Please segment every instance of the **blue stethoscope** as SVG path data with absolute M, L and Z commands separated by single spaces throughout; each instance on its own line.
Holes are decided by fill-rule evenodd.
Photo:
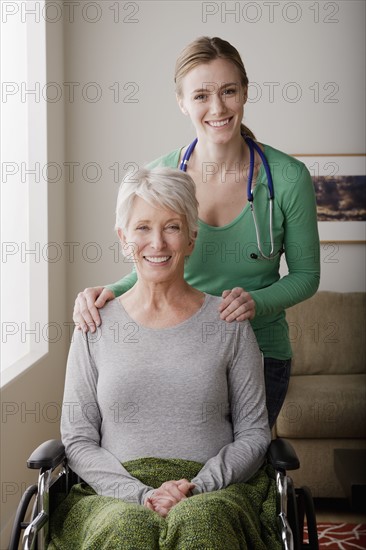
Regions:
M 250 154 L 250 162 L 247 187 L 247 196 L 250 206 L 253 218 L 256 234 L 258 249 L 261 257 L 267 260 L 271 260 L 282 254 L 283 248 L 274 254 L 273 226 L 273 211 L 274 189 L 273 182 L 268 162 L 263 152 L 256 142 L 246 135 L 242 134 L 249 148 Z M 268 256 L 262 251 L 260 235 L 254 208 L 254 199 L 252 186 L 254 167 L 254 149 L 259 154 L 265 170 L 267 178 L 269 205 L 269 226 L 271 250 Z M 187 171 L 187 164 L 198 141 L 197 137 L 188 147 L 181 162 L 179 169 L 185 172 Z M 259 257 L 255 254 L 251 254 L 251 258 L 256 259 Z

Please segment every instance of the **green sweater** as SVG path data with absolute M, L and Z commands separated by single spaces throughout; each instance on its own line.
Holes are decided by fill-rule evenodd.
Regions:
M 185 269 L 185 280 L 194 287 L 209 294 L 220 296 L 225 289 L 241 287 L 250 293 L 256 305 L 256 314 L 251 323 L 264 356 L 279 359 L 289 359 L 292 355 L 287 323 L 285 317 L 285 309 L 312 296 L 318 288 L 320 275 L 320 257 L 315 194 L 310 173 L 303 163 L 265 144 L 264 151 L 270 167 L 274 185 L 273 234 L 276 253 L 283 246 L 289 273 L 280 279 L 279 270 L 280 261 L 279 256 L 271 260 L 262 260 L 258 250 L 255 228 L 249 203 L 233 221 L 222 227 L 211 226 L 199 220 L 198 235 L 193 253 L 187 261 Z M 262 163 L 254 190 L 254 203 L 262 250 L 268 256 L 270 251 L 269 220 L 269 206 L 266 174 Z M 133 286 L 137 279 L 136 271 L 132 272 L 116 283 L 107 287 L 118 297 Z M 148 167 L 163 166 L 178 167 L 181 148 L 150 163 Z M 256 254 L 258 258 L 252 258 L 250 254 Z

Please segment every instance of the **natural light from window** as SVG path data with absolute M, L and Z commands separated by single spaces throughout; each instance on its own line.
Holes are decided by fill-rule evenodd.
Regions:
M 46 81 L 45 19 L 31 14 L 31 9 L 42 9 L 43 1 L 11 2 L 13 10 L 9 12 L 2 10 L 1 31 L 1 165 L 2 182 L 1 187 L 1 385 L 3 386 L 49 351 L 46 334 L 48 315 L 48 276 L 47 255 L 43 253 L 47 242 L 47 184 L 46 177 L 47 151 L 46 102 L 41 93 Z M 21 7 L 25 3 L 28 13 L 22 13 Z

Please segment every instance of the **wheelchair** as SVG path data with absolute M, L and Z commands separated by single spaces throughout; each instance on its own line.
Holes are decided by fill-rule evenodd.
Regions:
M 26 550 L 45 550 L 48 543 L 48 532 L 49 518 L 57 506 L 69 492 L 73 484 L 81 481 L 69 467 L 66 459 L 64 446 L 60 440 L 49 440 L 40 445 L 30 456 L 27 462 L 28 468 L 39 470 L 38 483 L 27 488 L 22 497 L 17 509 L 10 541 L 9 550 L 18 550 L 22 531 L 24 531 L 21 549 Z M 278 507 L 278 517 L 279 529 L 284 550 L 319 550 L 318 541 L 316 519 L 312 496 L 310 491 L 307 487 L 295 488 L 291 479 L 287 474 L 287 470 L 294 470 L 299 468 L 300 464 L 295 452 L 291 445 L 285 440 L 278 438 L 271 442 L 267 455 L 267 461 L 274 468 L 276 480 Z M 308 541 L 304 542 L 304 531 L 305 517 L 308 531 Z M 25 516 L 29 516 L 29 521 L 25 521 Z

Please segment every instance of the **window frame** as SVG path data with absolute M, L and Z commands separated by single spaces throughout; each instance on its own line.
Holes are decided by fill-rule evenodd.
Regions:
M 48 232 L 48 192 L 47 169 L 47 102 L 43 92 L 46 82 L 46 19 L 28 16 L 24 20 L 20 10 L 14 22 L 9 19 L 7 23 L 17 25 L 17 32 L 7 33 L 7 40 L 2 39 L 2 55 L 9 55 L 12 50 L 12 40 L 19 40 L 19 32 L 25 33 L 26 52 L 21 53 L 26 56 L 25 61 L 26 68 L 25 81 L 13 82 L 17 88 L 16 101 L 2 102 L 1 109 L 16 109 L 19 102 L 26 105 L 26 158 L 21 162 L 17 162 L 18 169 L 13 182 L 20 190 L 27 189 L 28 195 L 28 234 L 25 241 L 15 243 L 18 256 L 17 261 L 27 264 L 27 300 L 24 306 L 23 321 L 17 323 L 18 329 L 17 336 L 23 345 L 25 339 L 24 354 L 1 370 L 1 388 L 6 385 L 47 354 L 49 350 L 48 323 L 49 296 L 48 277 L 49 273 L 47 252 Z M 2 311 L 2 331 L 1 346 L 5 346 L 3 328 L 11 308 L 10 300 L 17 300 L 16 289 L 8 288 L 2 284 L 1 294 L 9 297 L 7 311 Z M 16 139 L 17 132 L 24 131 L 24 119 L 21 127 L 10 128 L 9 121 L 16 118 L 7 116 L 8 122 L 2 129 L 2 138 Z M 27 7 L 31 9 L 31 3 L 42 12 L 46 0 L 27 2 Z M 15 200 L 13 204 L 3 204 L 3 208 L 13 208 L 12 216 L 19 216 Z M 8 266 L 5 260 L 2 264 L 2 269 L 16 269 L 16 262 Z M 10 158 L 2 158 L 2 168 L 5 162 L 12 162 Z M 35 93 L 25 93 L 35 89 Z M 2 20 L 1 25 L 8 24 Z M 12 183 L 8 177 L 8 185 Z

